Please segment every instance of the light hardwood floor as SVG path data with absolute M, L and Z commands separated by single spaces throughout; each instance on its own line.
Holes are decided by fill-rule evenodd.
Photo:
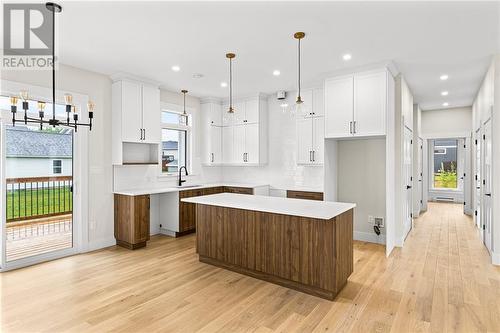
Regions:
M 153 237 L 147 248 L 133 251 L 115 247 L 91 253 L 71 257 L 15 271 L 0 274 L 1 290 L 1 332 L 56 332 L 63 331 L 86 332 L 195 332 L 235 332 L 246 331 L 271 332 L 350 331 L 354 332 L 481 331 L 500 331 L 500 268 L 491 265 L 486 250 L 479 239 L 471 219 L 463 215 L 461 205 L 430 203 L 428 212 L 415 221 L 415 226 L 402 250 L 398 249 L 387 260 L 383 246 L 360 242 L 355 242 L 354 271 L 346 287 L 333 302 L 322 299 L 207 265 L 198 262 L 194 247 L 194 236 L 179 238 Z

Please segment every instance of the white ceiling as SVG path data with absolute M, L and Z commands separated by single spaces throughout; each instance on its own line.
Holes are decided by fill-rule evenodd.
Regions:
M 424 109 L 440 108 L 445 100 L 450 103 L 450 107 L 471 105 L 492 56 L 498 49 L 499 5 L 495 2 L 448 2 L 432 3 L 404 2 L 366 3 L 329 2 L 253 2 L 65 2 L 60 20 L 60 35 L 58 39 L 62 63 L 107 74 L 127 72 L 161 82 L 165 88 L 173 90 L 187 89 L 195 96 L 227 97 L 228 89 L 220 87 L 220 81 L 228 81 L 228 67 L 225 53 L 230 50 L 237 54 L 234 64 L 235 95 L 245 95 L 258 92 L 273 93 L 279 90 L 294 90 L 296 85 L 296 41 L 291 37 L 295 31 L 305 31 L 307 35 L 303 43 L 303 85 L 318 85 L 329 73 L 351 67 L 392 60 L 405 76 L 415 96 L 415 100 Z M 347 52 L 352 53 L 352 61 L 344 62 L 341 56 Z M 439 77 L 443 72 L 449 75 L 449 81 L 441 82 Z M 203 79 L 192 79 L 192 73 L 203 73 Z M 171 65 L 180 65 L 181 72 L 172 72 Z M 272 76 L 273 69 L 281 70 L 281 77 Z M 446 99 L 440 95 L 441 90 L 450 91 Z

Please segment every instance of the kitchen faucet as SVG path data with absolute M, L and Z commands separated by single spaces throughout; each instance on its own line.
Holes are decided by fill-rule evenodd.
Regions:
M 183 181 L 184 182 L 186 182 L 186 180 L 182 180 L 182 176 L 181 172 L 183 168 L 185 170 L 185 174 L 187 177 L 188 173 L 187 168 L 185 166 L 181 166 L 179 169 L 179 181 L 178 185 L 181 186 L 182 186 Z

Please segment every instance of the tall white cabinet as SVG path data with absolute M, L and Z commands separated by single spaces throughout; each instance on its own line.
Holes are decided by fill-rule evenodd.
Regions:
M 322 165 L 324 160 L 324 153 L 325 125 L 323 113 L 322 98 L 319 94 L 320 91 L 316 90 L 307 90 L 303 93 L 305 112 L 305 114 L 296 116 L 297 136 L 297 164 L 304 165 Z
M 332 78 L 325 80 L 324 90 L 325 104 L 325 138 L 365 137 L 378 136 L 382 136 L 386 134 L 386 123 L 388 100 L 388 81 L 393 79 L 388 70 L 382 69 L 363 72 Z
M 157 85 L 127 78 L 121 77 L 114 77 L 112 87 L 112 116 L 113 120 L 112 131 L 113 157 L 112 155 L 113 164 L 117 165 L 132 164 L 157 164 L 159 160 L 158 155 L 158 147 L 161 141 L 161 136 L 160 121 L 161 117 L 160 102 L 160 91 Z
M 256 166 L 266 164 L 268 159 L 267 108 L 267 102 L 265 98 L 259 95 L 259 96 L 236 100 L 233 105 L 235 112 L 233 118 L 227 117 L 228 104 L 212 99 L 202 100 L 202 120 L 205 137 L 210 138 L 204 142 L 204 165 Z

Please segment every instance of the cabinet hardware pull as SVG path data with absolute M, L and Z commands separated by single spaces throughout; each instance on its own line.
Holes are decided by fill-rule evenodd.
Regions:
M 312 151 L 309 151 L 310 157 L 310 162 L 312 162 Z
M 353 131 L 355 135 L 356 133 L 356 121 L 353 121 Z
M 353 134 L 352 127 L 352 121 L 350 121 L 349 124 L 349 128 L 350 134 Z
M 246 153 L 246 157 L 244 158 L 246 158 L 246 162 L 248 162 L 248 153 Z
M 140 132 L 140 140 L 143 140 L 143 130 L 141 127 Z
M 211 153 L 211 161 L 213 164 L 214 160 L 214 153 Z
M 315 151 L 312 151 L 312 161 L 315 162 Z
M 144 133 L 143 138 L 143 140 L 146 140 L 146 129 L 143 129 Z

